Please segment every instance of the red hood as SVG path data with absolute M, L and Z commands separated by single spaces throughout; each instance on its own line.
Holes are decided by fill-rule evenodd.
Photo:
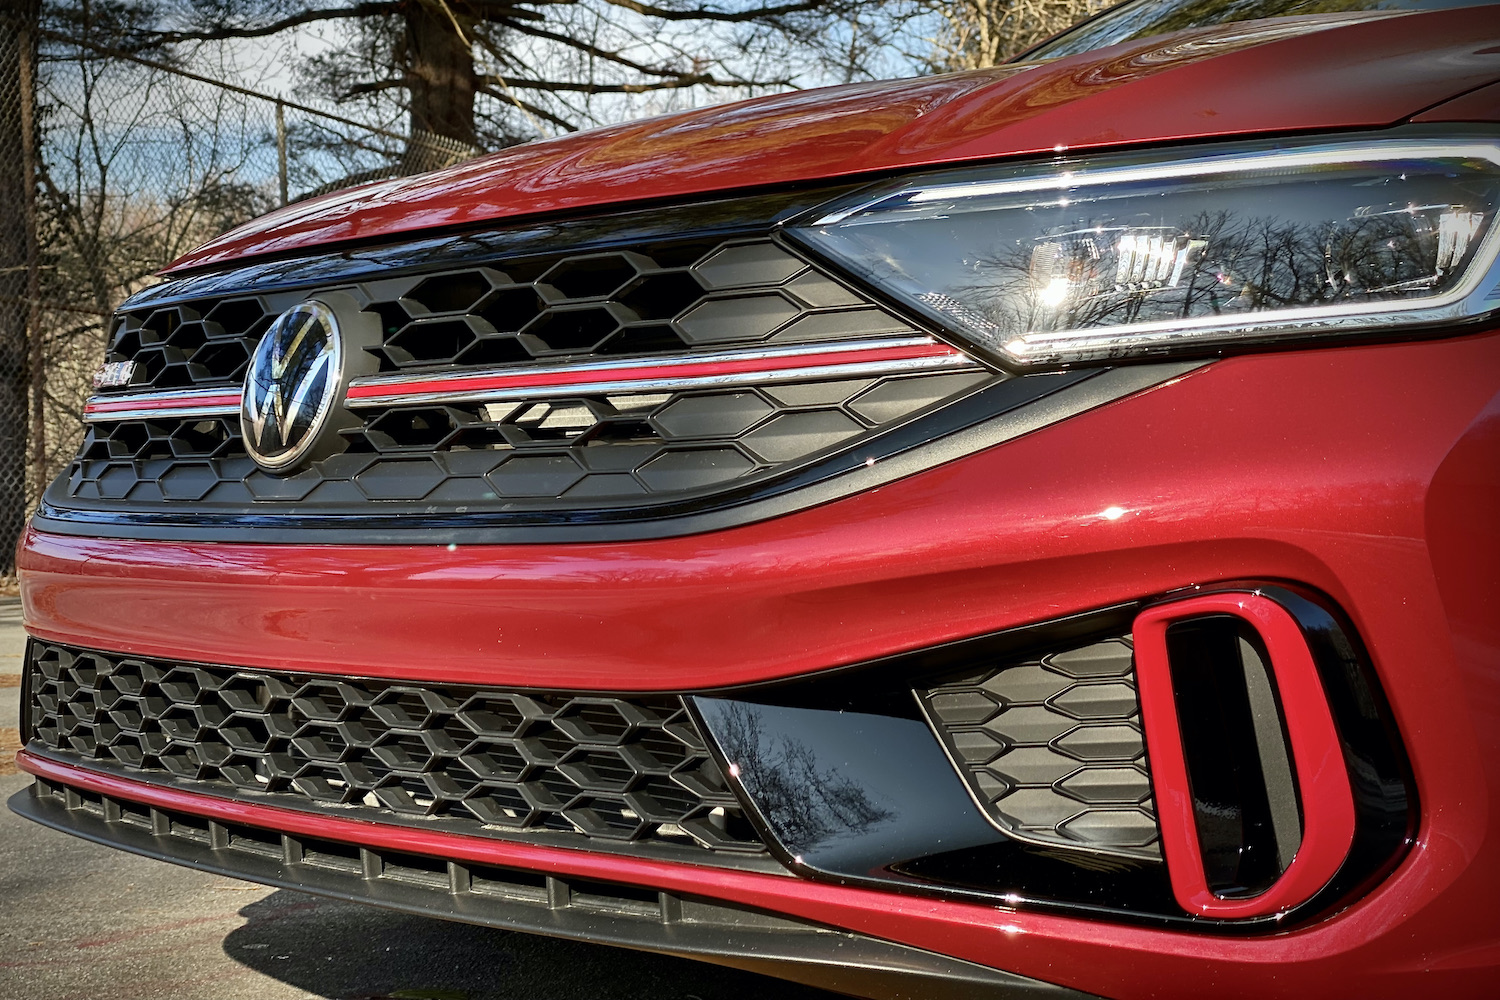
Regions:
M 427 228 L 473 225 L 521 216 L 1051 151 L 1256 133 L 1379 127 L 1395 124 L 1450 97 L 1500 79 L 1500 7 L 1477 7 L 1398 16 L 1322 15 L 1249 22 L 1159 36 L 1047 63 L 1019 64 L 965 73 L 790 93 L 623 124 L 511 148 L 443 171 L 355 188 L 287 207 L 237 228 L 180 258 L 168 271 L 180 271 L 331 244 L 382 239 Z

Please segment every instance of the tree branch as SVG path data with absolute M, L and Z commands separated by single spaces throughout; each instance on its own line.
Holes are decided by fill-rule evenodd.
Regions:
M 402 77 L 358 83 L 352 85 L 337 98 L 340 103 L 356 97 L 408 86 L 409 78 L 402 76 Z
M 551 123 L 568 132 L 578 132 L 578 126 L 530 102 L 525 101 L 488 85 L 482 85 L 476 88 L 480 92 L 512 104 L 528 113 Z
M 794 85 L 791 79 L 755 80 L 722 80 L 708 73 L 682 73 L 673 78 L 651 83 L 630 83 L 604 84 L 489 76 L 477 77 L 478 81 L 485 86 L 498 85 L 515 89 L 549 92 L 573 92 L 591 95 L 612 93 L 629 94 L 702 86 L 719 87 L 748 86 L 762 87 Z
M 501 79 L 493 76 L 478 77 L 479 81 L 486 86 L 500 84 L 516 89 L 550 92 L 573 92 L 591 95 L 595 94 L 618 93 L 629 94 L 697 86 L 724 86 L 728 84 L 707 74 L 684 74 L 678 78 L 651 83 L 635 84 L 602 84 L 508 78 Z
M 538 21 L 546 21 L 546 15 L 538 11 L 515 6 L 513 0 L 467 0 L 466 4 L 474 15 L 484 20 L 498 20 L 512 18 L 521 18 Z M 530 4 L 539 5 L 560 3 L 571 7 L 577 0 L 525 0 Z
M 774 6 L 755 8 L 742 11 L 719 11 L 703 7 L 675 10 L 633 0 L 604 0 L 610 4 L 644 15 L 672 21 L 687 20 L 702 20 L 737 23 L 777 17 L 833 5 L 827 0 L 807 0 Z
M 528 24 L 506 21 L 506 26 L 521 33 L 566 45 L 596 58 L 617 64 L 646 75 L 667 78 L 676 78 L 683 74 L 679 71 L 652 67 L 637 62 L 612 51 L 600 48 L 590 43 Z M 499 58 L 500 54 L 489 40 L 481 37 L 480 42 L 491 54 Z
M 372 17 L 398 13 L 402 6 L 401 0 L 371 0 L 348 7 L 308 9 L 273 22 L 254 26 L 222 26 L 200 31 L 172 31 L 157 33 L 156 38 L 168 44 L 190 41 L 211 41 L 241 38 L 263 37 L 316 21 Z

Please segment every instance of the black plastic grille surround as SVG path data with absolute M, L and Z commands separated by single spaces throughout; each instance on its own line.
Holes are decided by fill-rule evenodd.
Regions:
M 763 852 L 678 696 L 619 698 L 396 683 L 201 666 L 86 651 L 33 640 L 29 646 L 26 730 L 32 743 L 69 759 L 140 778 L 190 783 L 195 791 L 364 815 L 372 819 L 424 820 L 475 833 L 529 833 L 678 847 L 731 855 Z
M 405 506 L 429 513 L 647 506 L 764 479 L 861 442 L 1003 377 L 977 369 L 689 391 L 594 394 L 484 403 L 399 405 L 361 410 L 362 425 L 344 428 L 344 450 L 292 476 L 266 474 L 247 457 L 236 416 L 92 423 L 76 459 L 48 501 L 138 510 L 277 511 L 359 513 Z M 343 286 L 381 323 L 378 368 L 388 373 L 450 373 L 490 366 L 672 356 L 772 345 L 818 344 L 922 332 L 786 247 L 765 237 L 668 240 L 605 252 L 560 253 L 406 277 L 381 277 Z M 136 362 L 132 391 L 219 387 L 238 390 L 252 349 L 275 315 L 317 290 L 150 305 L 123 312 L 113 336 L 108 360 Z

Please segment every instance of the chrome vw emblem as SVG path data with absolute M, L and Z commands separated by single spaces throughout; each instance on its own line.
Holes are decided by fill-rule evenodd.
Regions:
M 250 363 L 242 396 L 241 427 L 248 454 L 260 467 L 272 471 L 286 470 L 295 465 L 315 446 L 333 410 L 341 379 L 341 349 L 338 323 L 331 309 L 317 300 L 307 300 L 278 316 L 261 340 Z

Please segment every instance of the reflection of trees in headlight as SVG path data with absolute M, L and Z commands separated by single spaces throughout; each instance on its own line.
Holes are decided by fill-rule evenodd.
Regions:
M 923 299 L 929 305 L 973 326 L 977 318 L 996 336 L 1304 307 L 1363 298 L 1394 298 L 1437 290 L 1457 274 L 1482 225 L 1483 213 L 1432 205 L 1429 210 L 1403 210 L 1360 215 L 1342 220 L 1295 221 L 1272 215 L 1249 216 L 1230 210 L 1202 212 L 1173 226 L 1109 226 L 1070 228 L 971 257 L 966 279 Z
M 1466 254 L 1469 245 L 1477 234 L 1485 213 L 1457 210 L 1443 213 L 1440 217 L 1438 237 L 1438 248 L 1435 272 L 1441 275 L 1458 266 Z

